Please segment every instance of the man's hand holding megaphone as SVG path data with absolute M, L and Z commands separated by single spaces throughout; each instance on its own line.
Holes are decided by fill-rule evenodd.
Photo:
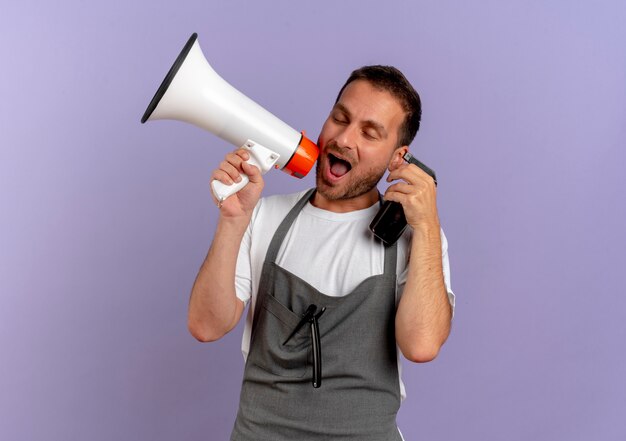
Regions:
M 262 191 L 264 187 L 264 180 L 261 171 L 257 167 L 246 162 L 250 159 L 250 153 L 245 149 L 241 148 L 226 155 L 225 159 L 220 164 L 218 168 L 212 172 L 211 181 L 216 180 L 226 185 L 241 182 L 242 178 L 242 174 L 247 175 L 249 183 L 236 193 L 222 201 L 218 200 L 213 193 L 211 193 L 214 201 L 220 209 L 220 215 L 225 218 L 241 220 L 247 227 L 253 211 L 261 196 Z

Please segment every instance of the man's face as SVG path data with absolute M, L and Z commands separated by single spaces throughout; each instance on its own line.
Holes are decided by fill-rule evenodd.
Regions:
M 389 92 L 375 88 L 366 80 L 355 80 L 347 86 L 324 124 L 318 140 L 320 154 L 316 167 L 316 181 L 317 191 L 328 200 L 350 199 L 365 194 L 374 188 L 384 174 L 394 151 L 397 146 L 399 129 L 405 118 L 405 113 L 398 101 Z

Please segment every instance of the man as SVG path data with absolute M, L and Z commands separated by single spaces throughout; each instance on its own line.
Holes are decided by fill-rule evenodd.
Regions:
M 193 287 L 189 310 L 189 329 L 201 341 L 216 341 L 236 326 L 248 300 L 251 304 L 242 344 L 246 363 L 239 410 L 231 440 L 402 440 L 395 421 L 403 392 L 396 347 L 412 362 L 426 362 L 435 358 L 449 333 L 454 296 L 450 290 L 446 240 L 441 231 L 436 206 L 436 188 L 432 178 L 417 167 L 402 160 L 419 127 L 421 108 L 418 94 L 398 69 L 384 66 L 368 66 L 354 71 L 340 92 L 318 138 L 320 153 L 317 165 L 315 191 L 260 199 L 264 182 L 257 168 L 244 162 L 249 154 L 241 149 L 229 154 L 212 176 L 227 185 L 239 180 L 241 171 L 250 177 L 249 185 L 222 203 L 214 240 Z M 388 169 L 390 186 L 383 197 L 402 204 L 409 227 L 394 247 L 385 247 L 373 237 L 367 227 L 379 208 L 380 198 L 376 185 Z

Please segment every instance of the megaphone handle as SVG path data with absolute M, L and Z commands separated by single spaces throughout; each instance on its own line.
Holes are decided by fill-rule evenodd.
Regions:
M 213 193 L 217 199 L 221 202 L 231 195 L 236 193 L 243 188 L 248 184 L 249 180 L 248 176 L 242 173 L 240 182 L 236 182 L 230 185 L 223 184 L 223 183 L 217 180 L 213 180 L 211 184 L 212 189 Z
M 264 174 L 274 165 L 279 158 L 277 153 L 253 141 L 249 140 L 241 147 L 249 151 L 250 157 L 246 162 L 251 165 L 255 166 Z M 241 181 L 228 185 L 224 184 L 217 180 L 213 180 L 211 184 L 213 193 L 220 203 L 228 197 L 236 193 L 243 188 L 249 183 L 249 177 L 241 172 Z

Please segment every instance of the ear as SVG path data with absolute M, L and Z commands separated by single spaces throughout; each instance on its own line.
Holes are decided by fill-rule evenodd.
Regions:
M 398 168 L 402 165 L 406 163 L 402 157 L 409 151 L 408 146 L 402 146 L 395 149 L 390 160 L 388 167 L 389 171 L 392 171 Z

